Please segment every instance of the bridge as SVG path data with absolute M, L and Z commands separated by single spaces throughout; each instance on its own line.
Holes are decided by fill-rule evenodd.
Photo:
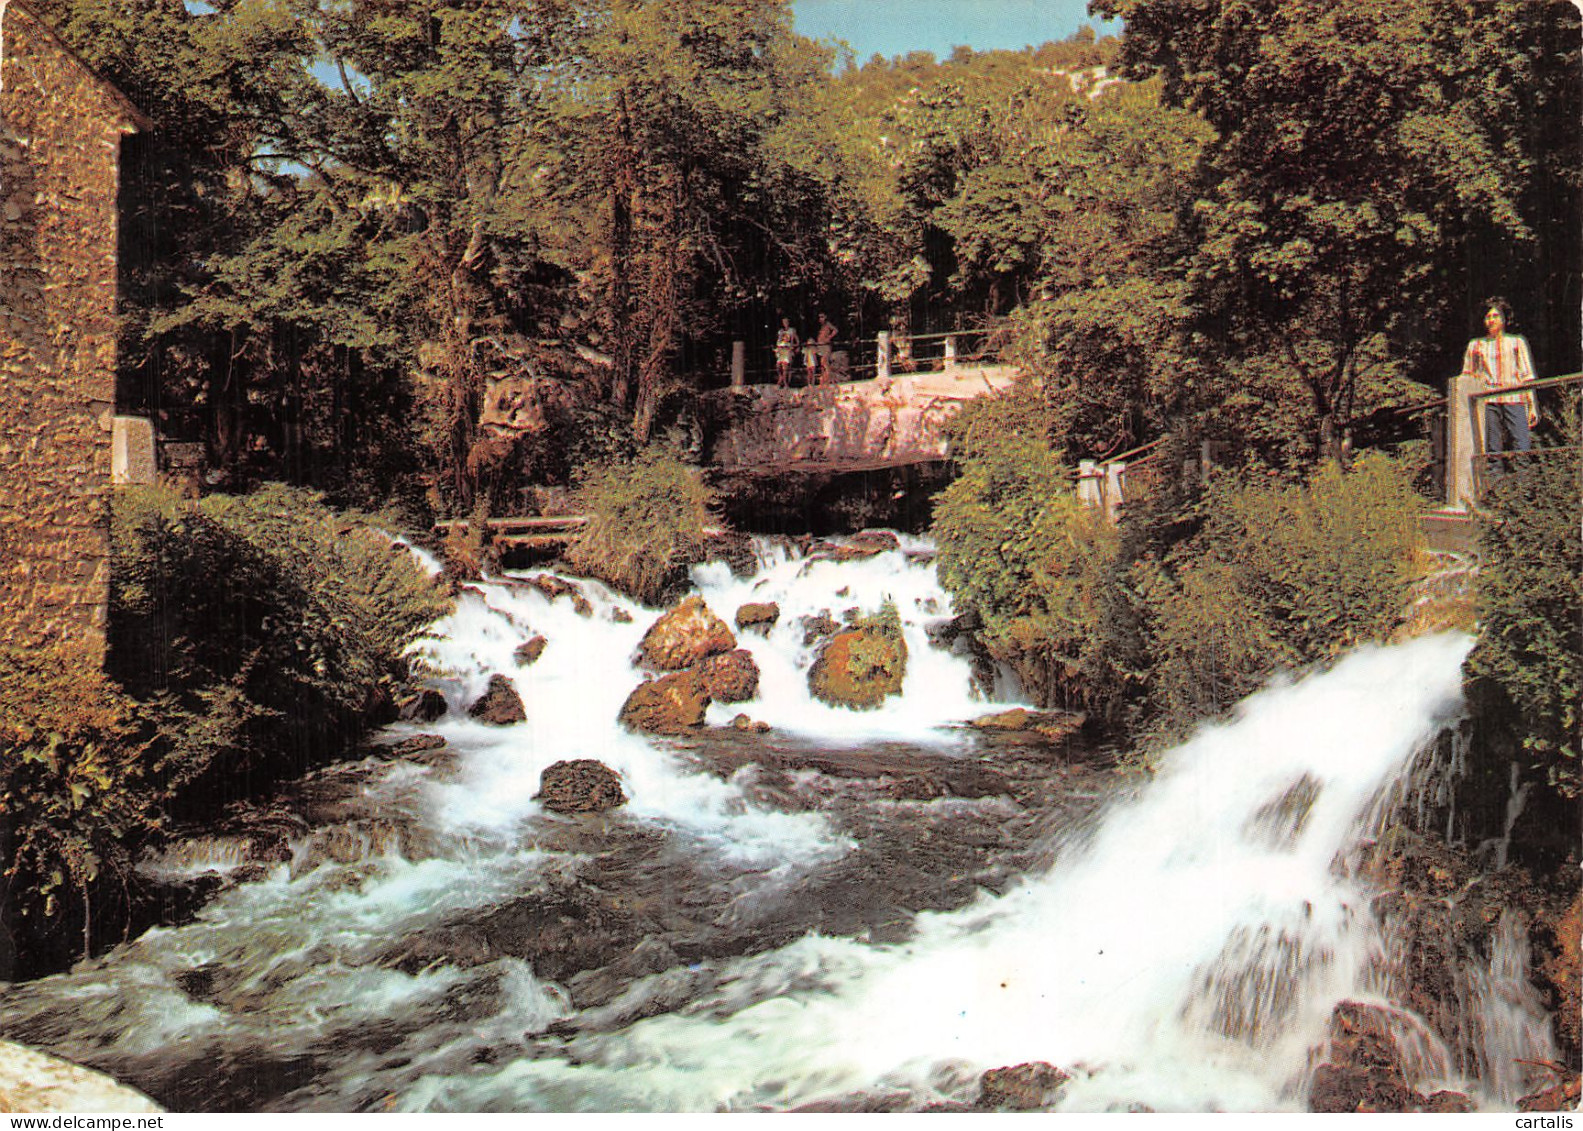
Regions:
M 797 388 L 738 386 L 703 394 L 700 415 L 705 437 L 703 454 L 707 463 L 725 474 L 777 475 L 817 472 L 851 472 L 946 460 L 948 456 L 947 425 L 966 403 L 979 396 L 1011 388 L 1019 373 L 1014 367 L 991 364 L 950 364 L 932 372 L 888 373 L 868 379 Z
M 851 379 L 802 386 L 800 366 L 793 387 L 749 383 L 739 350 L 734 360 L 731 386 L 701 395 L 699 415 L 702 460 L 723 478 L 787 484 L 849 474 L 948 463 L 948 423 L 971 399 L 1012 388 L 1021 371 L 982 357 L 959 355 L 957 335 L 935 335 L 938 352 L 918 359 L 904 353 L 905 369 L 896 366 L 896 348 L 881 335 L 873 364 L 837 367 Z M 1474 548 L 1473 518 L 1495 462 L 1511 461 L 1516 453 L 1488 453 L 1483 436 L 1484 401 L 1504 390 L 1486 390 L 1473 377 L 1452 377 L 1446 397 L 1401 409 L 1402 415 L 1433 417 L 1444 485 L 1444 503 L 1421 517 L 1431 549 L 1467 552 Z M 1118 520 L 1125 508 L 1153 492 L 1164 470 L 1160 440 L 1106 459 L 1081 461 L 1074 475 L 1079 498 Z M 495 519 L 488 524 L 494 542 L 531 551 L 553 551 L 586 521 L 577 515 Z M 1583 373 L 1523 385 L 1533 391 L 1583 387 Z M 1214 463 L 1210 444 L 1199 454 L 1202 464 Z M 1528 453 L 1534 460 L 1563 449 L 1547 448 Z M 753 376 L 773 378 L 773 370 L 762 370 Z

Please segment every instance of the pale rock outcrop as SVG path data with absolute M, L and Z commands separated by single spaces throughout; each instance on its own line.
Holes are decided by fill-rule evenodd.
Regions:
M 56 1057 L 10 1042 L 0 1041 L 0 1113 L 158 1113 L 164 1110 L 145 1095 L 101 1073 L 75 1065 Z

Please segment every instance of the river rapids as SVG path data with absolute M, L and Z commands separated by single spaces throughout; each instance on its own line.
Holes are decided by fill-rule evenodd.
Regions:
M 438 723 L 390 727 L 370 758 L 310 775 L 270 802 L 234 811 L 143 865 L 168 880 L 210 885 L 215 892 L 191 923 L 153 930 L 66 974 L 0 988 L 0 1034 L 111 1073 L 175 1110 L 360 1111 L 546 1111 L 915 1110 L 971 1103 L 985 1069 L 1045 1060 L 1071 1075 L 1055 1104 L 1068 1111 L 1300 1111 L 1333 1010 L 1343 1000 L 1392 1006 L 1379 972 L 1389 949 L 1353 862 L 1387 821 L 1426 745 L 1460 712 L 1460 666 L 1471 640 L 1455 633 L 1358 651 L 1327 670 L 1271 686 L 1143 771 L 1065 740 L 975 731 L 966 721 L 1015 704 L 1017 690 L 1002 678 L 989 702 L 982 665 L 930 638 L 952 611 L 925 542 L 901 537 L 897 548 L 857 561 L 761 542 L 751 577 L 716 562 L 694 570 L 695 591 L 726 621 L 743 602 L 778 602 L 781 617 L 767 634 L 738 633 L 762 673 L 756 700 L 713 707 L 698 738 L 665 740 L 628 734 L 615 723 L 622 701 L 641 678 L 632 654 L 659 613 L 575 578 L 586 604 L 504 577 L 470 587 L 418 649 L 451 710 Z M 809 697 L 803 617 L 877 611 L 888 600 L 900 611 L 910 658 L 903 692 L 872 712 L 827 707 Z M 596 758 L 620 773 L 630 803 L 602 816 L 560 817 L 534 801 L 543 768 L 567 758 Z M 1521 1083 L 1460 1077 L 1430 1048 L 1413 1086 L 1465 1090 L 1482 1106 L 1510 1106 Z M 465 715 L 496 672 L 511 676 L 528 708 L 525 723 L 493 728 Z M 1545 1055 L 1543 1028 L 1506 983 L 1488 991 L 1511 1015 L 1512 1057 Z M 515 648 L 535 633 L 549 642 L 537 663 L 519 664 Z M 393 746 L 422 732 L 444 739 L 440 750 Z M 771 728 L 763 733 L 728 726 L 739 709 Z

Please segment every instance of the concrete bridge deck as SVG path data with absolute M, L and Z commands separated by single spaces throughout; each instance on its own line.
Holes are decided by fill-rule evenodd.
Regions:
M 704 394 L 701 409 L 707 463 L 724 473 L 773 475 L 808 472 L 854 472 L 946 460 L 948 454 L 947 423 L 973 398 L 1011 388 L 1020 373 L 1015 367 L 998 365 L 963 365 L 932 372 L 903 373 L 824 386 L 782 388 L 774 385 L 733 387 Z

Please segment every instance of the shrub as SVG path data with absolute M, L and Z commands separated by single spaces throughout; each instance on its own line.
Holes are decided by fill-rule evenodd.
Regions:
M 1470 676 L 1498 687 L 1511 709 L 1503 712 L 1514 745 L 1524 751 L 1562 795 L 1574 799 L 1583 789 L 1579 771 L 1580 707 L 1583 703 L 1583 541 L 1579 527 L 1580 460 L 1575 449 L 1552 449 L 1530 457 L 1519 470 L 1495 479 L 1485 498 L 1488 515 L 1479 523 L 1478 536 L 1483 560 L 1478 583 L 1477 601 L 1482 632 L 1466 667 Z M 1568 434 L 1577 435 L 1577 418 L 1570 414 Z
M 684 579 L 686 567 L 704 558 L 706 528 L 712 520 L 713 493 L 703 482 L 699 472 L 662 448 L 654 445 L 630 460 L 597 465 L 585 473 L 574 498 L 589 521 L 572 540 L 566 555 L 571 567 L 645 603 L 656 604 Z
M 1146 612 L 1150 661 L 1149 692 L 1153 714 L 1171 733 L 1224 708 L 1259 687 L 1276 669 L 1332 658 L 1361 643 L 1386 637 L 1407 609 L 1411 585 L 1423 570 L 1423 543 L 1416 516 L 1421 504 L 1409 485 L 1409 472 L 1386 456 L 1369 453 L 1347 472 L 1328 464 L 1306 486 L 1223 481 L 1213 485 L 1203 503 L 1204 526 L 1159 562 L 1140 562 L 1133 571 Z
M 1137 653 L 1137 624 L 1120 559 L 1118 534 L 1100 512 L 1079 502 L 1072 482 L 1042 434 L 1040 410 L 1031 394 L 1020 392 L 1008 397 L 984 398 L 969 406 L 957 421 L 953 440 L 961 474 L 936 500 L 934 529 L 940 579 L 958 605 L 975 611 L 984 621 L 983 640 L 993 656 L 1014 668 L 1028 692 L 1043 704 L 1084 709 L 1112 722 L 1118 717 L 1134 676 Z
M 157 488 L 119 492 L 114 507 L 109 672 L 140 702 L 158 730 L 156 771 L 175 796 L 202 779 L 234 794 L 230 779 L 249 773 L 264 782 L 332 755 L 359 732 L 406 671 L 405 649 L 423 627 L 444 613 L 448 602 L 407 553 L 361 521 L 331 512 L 313 492 L 269 485 L 246 497 L 215 496 L 196 504 Z
M 27 651 L 0 647 L 0 826 L 0 915 L 4 932 L 21 943 L 20 975 L 36 973 L 41 952 L 89 953 L 94 937 L 94 897 L 120 893 L 123 921 L 133 847 L 159 824 L 158 799 L 146 790 L 145 746 L 133 721 L 133 706 L 103 677 L 95 657 L 65 646 Z M 13 977 L 8 962 L 0 962 L 0 979 Z

